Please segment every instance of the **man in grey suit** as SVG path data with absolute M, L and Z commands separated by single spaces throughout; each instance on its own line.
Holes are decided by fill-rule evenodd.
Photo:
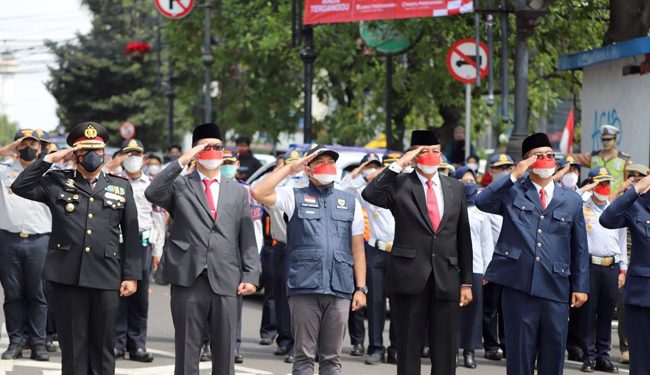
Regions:
M 168 211 L 174 220 L 163 254 L 157 275 L 164 282 L 171 284 L 171 308 L 175 331 L 175 375 L 199 375 L 199 354 L 204 330 L 209 333 L 212 352 L 212 375 L 234 374 L 235 337 L 237 325 L 237 295 L 248 295 L 255 292 L 259 277 L 257 268 L 258 256 L 247 190 L 232 179 L 223 179 L 219 170 L 223 160 L 221 134 L 218 125 L 209 123 L 197 126 L 193 132 L 193 148 L 162 171 L 152 182 L 145 192 L 147 199 Z M 193 160 L 197 160 L 197 170 L 185 176 L 180 176 L 181 170 Z

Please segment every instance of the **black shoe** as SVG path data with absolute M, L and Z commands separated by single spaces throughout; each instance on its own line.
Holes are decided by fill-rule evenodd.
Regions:
M 274 340 L 273 338 L 262 338 L 259 343 L 259 345 L 267 346 L 273 344 Z
M 44 343 L 35 343 L 31 344 L 31 354 L 30 358 L 37 361 L 49 361 L 50 359 L 49 354 L 47 351 Z
M 585 372 L 590 373 L 594 372 L 594 368 L 595 366 L 594 362 L 590 361 L 585 361 L 582 366 L 580 370 L 582 371 L 580 372 Z
M 125 354 L 125 350 L 121 349 L 114 348 L 114 355 L 116 359 L 124 359 L 126 358 Z
M 475 369 L 477 366 L 475 360 L 475 358 L 474 351 L 470 351 L 466 350 L 463 353 L 464 361 L 464 365 L 466 368 Z
M 363 344 L 355 344 L 354 343 L 353 348 L 350 353 L 351 356 L 363 356 L 364 354 L 364 348 Z
M 135 352 L 130 352 L 129 355 L 129 359 L 133 361 L 142 362 L 148 363 L 153 361 L 154 357 L 152 353 L 147 352 L 146 350 L 142 348 L 138 348 Z
M 385 356 L 378 352 L 376 352 L 372 354 L 365 361 L 366 366 L 367 365 L 374 365 L 382 363 L 385 361 Z
M 235 351 L 234 361 L 235 363 L 240 364 L 244 362 L 244 357 L 237 351 L 236 353 Z
M 51 341 L 46 341 L 45 343 L 45 347 L 47 351 L 48 352 L 52 353 L 57 351 L 57 346 Z
M 612 364 L 611 361 L 607 360 L 597 360 L 594 368 L 596 371 L 600 371 L 610 373 L 618 373 L 619 369 Z
M 568 347 L 567 350 L 568 355 L 567 358 L 568 360 L 573 361 L 583 362 L 583 354 L 584 354 L 582 349 L 578 347 Z
M 397 364 L 398 359 L 397 357 L 397 353 L 398 352 L 389 350 L 389 351 L 387 352 L 386 363 L 391 364 Z
M 285 363 L 294 363 L 295 357 L 294 351 L 295 350 L 291 349 L 286 356 L 284 360 Z
M 275 350 L 274 355 L 279 356 L 285 356 L 289 353 L 290 349 L 288 347 L 284 346 L 277 346 L 279 347 Z
M 495 350 L 486 350 L 485 353 L 484 357 L 489 360 L 499 361 L 502 359 L 502 355 L 497 349 Z
M 423 347 L 423 348 L 421 352 L 421 357 L 424 358 L 429 358 L 430 356 L 430 351 L 429 347 Z
M 208 362 L 212 360 L 212 356 L 211 351 L 209 344 L 204 344 L 201 349 L 200 362 Z
M 23 343 L 11 343 L 1 357 L 3 360 L 8 359 L 17 359 L 22 358 Z

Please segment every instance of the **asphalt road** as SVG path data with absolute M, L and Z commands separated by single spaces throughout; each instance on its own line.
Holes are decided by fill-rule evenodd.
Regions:
M 169 287 L 153 285 L 151 291 L 148 348 L 156 357 L 153 363 L 143 364 L 126 360 L 118 360 L 116 374 L 123 375 L 173 375 L 174 351 L 173 328 L 169 305 Z M 243 364 L 235 366 L 237 375 L 252 374 L 266 375 L 275 374 L 291 374 L 291 365 L 283 363 L 283 357 L 273 356 L 274 346 L 259 346 L 259 325 L 261 317 L 261 299 L 256 297 L 246 298 L 244 307 L 243 343 L 241 352 L 245 358 Z M 29 359 L 11 360 L 0 360 L 0 375 L 55 375 L 60 374 L 60 352 L 52 354 L 50 362 L 37 362 Z M 348 354 L 350 349 L 349 339 L 346 338 L 343 351 L 343 373 L 358 375 L 387 375 L 396 373 L 396 366 L 387 364 L 369 366 L 364 364 L 365 357 L 353 357 Z M 505 361 L 494 362 L 482 359 L 482 352 L 477 352 L 478 368 L 474 370 L 463 368 L 458 368 L 457 375 L 482 375 L 505 374 Z M 581 374 L 579 362 L 567 362 L 565 366 L 565 374 Z M 2 322 L 2 335 L 0 339 L 0 350 L 4 351 L 8 344 L 7 333 Z M 618 360 L 619 356 L 617 335 L 613 331 L 614 347 L 611 353 L 614 359 Z M 424 359 L 421 374 L 430 374 L 429 359 Z M 201 374 L 210 374 L 210 363 L 201 363 Z M 623 374 L 629 373 L 626 366 L 618 364 Z M 24 351 L 24 356 L 29 358 L 29 351 Z M 4 315 L 0 314 L 1 319 L 4 323 Z M 388 331 L 385 335 L 387 340 Z

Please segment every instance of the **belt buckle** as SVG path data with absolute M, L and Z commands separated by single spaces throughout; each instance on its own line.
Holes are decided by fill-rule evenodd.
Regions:
M 21 238 L 25 239 L 29 237 L 29 234 L 22 232 L 19 233 L 20 238 Z
M 601 263 L 601 265 L 606 266 L 611 266 L 613 263 L 613 257 L 603 257 Z
M 385 245 L 386 252 L 391 252 L 393 247 L 393 243 L 391 242 L 386 242 Z

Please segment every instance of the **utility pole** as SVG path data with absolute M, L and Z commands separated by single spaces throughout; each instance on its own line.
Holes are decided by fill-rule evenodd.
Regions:
M 212 108 L 211 85 L 211 67 L 214 61 L 211 49 L 212 44 L 210 10 L 211 7 L 210 0 L 205 0 L 203 5 L 205 17 L 204 24 L 204 51 L 202 57 L 202 61 L 204 68 L 204 114 L 204 122 L 208 123 L 212 122 Z

